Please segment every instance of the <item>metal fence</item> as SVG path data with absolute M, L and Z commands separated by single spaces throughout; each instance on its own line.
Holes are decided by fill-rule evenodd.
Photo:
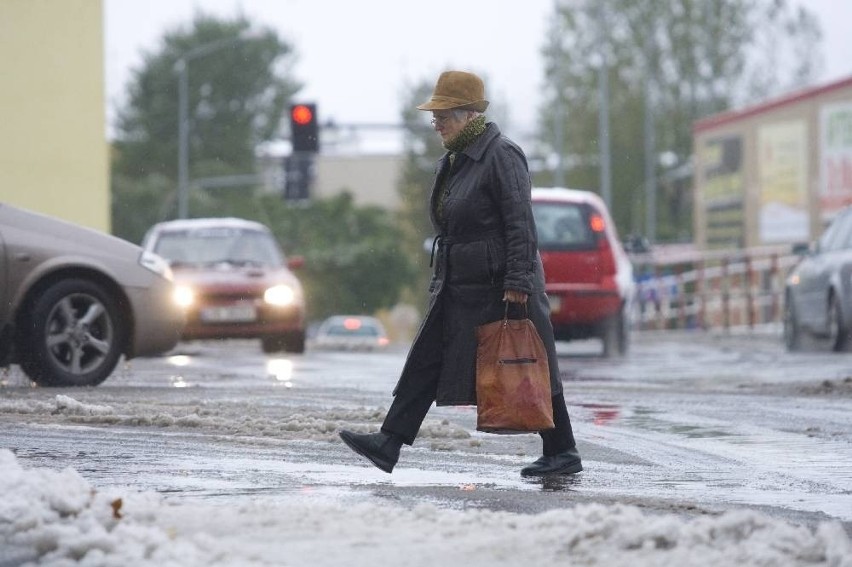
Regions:
M 783 315 L 784 281 L 789 271 L 800 260 L 799 256 L 792 254 L 789 246 L 717 251 L 684 251 L 677 253 L 632 254 L 634 273 L 637 280 L 634 320 L 636 329 L 704 329 L 746 327 L 781 322 Z

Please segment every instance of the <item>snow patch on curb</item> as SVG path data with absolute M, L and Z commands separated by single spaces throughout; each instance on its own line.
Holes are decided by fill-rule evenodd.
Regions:
M 426 504 L 410 509 L 384 501 L 354 504 L 339 498 L 295 495 L 284 499 L 255 498 L 233 507 L 194 501 L 164 499 L 161 495 L 124 490 L 98 491 L 73 469 L 24 468 L 10 450 L 0 450 L 0 564 L 123 566 L 127 565 L 160 567 L 297 565 L 362 567 L 391 564 L 421 567 L 440 565 L 489 566 L 543 564 L 620 567 L 643 567 L 797 565 L 852 567 L 852 543 L 838 522 L 825 522 L 812 529 L 776 520 L 757 512 L 746 510 L 690 519 L 668 514 L 650 515 L 633 506 L 589 504 L 531 515 L 483 510 L 449 510 Z

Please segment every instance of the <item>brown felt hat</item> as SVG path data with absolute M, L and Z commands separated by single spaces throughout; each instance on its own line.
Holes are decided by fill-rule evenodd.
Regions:
M 484 98 L 484 85 L 482 80 L 473 73 L 461 71 L 445 71 L 439 76 L 430 100 L 418 106 L 417 109 L 426 111 L 455 109 L 464 110 L 474 110 L 483 113 L 490 103 Z

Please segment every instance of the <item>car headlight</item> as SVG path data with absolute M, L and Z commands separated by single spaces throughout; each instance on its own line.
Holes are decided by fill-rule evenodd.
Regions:
M 139 264 L 143 267 L 164 278 L 169 281 L 173 281 L 173 273 L 167 261 L 159 255 L 149 251 L 143 251 L 140 255 L 139 260 Z
M 191 306 L 195 301 L 195 292 L 191 287 L 184 285 L 179 285 L 174 288 L 173 298 L 176 304 L 181 307 L 184 308 Z
M 292 304 L 295 299 L 295 293 L 293 289 L 286 285 L 280 284 L 271 287 L 266 290 L 264 294 L 264 301 L 270 305 L 284 306 Z

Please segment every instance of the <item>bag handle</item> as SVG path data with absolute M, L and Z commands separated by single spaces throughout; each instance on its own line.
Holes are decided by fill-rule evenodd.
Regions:
M 510 302 L 505 300 L 504 315 L 504 326 L 508 324 L 508 311 Z M 528 303 L 523 303 L 524 315 L 524 319 L 530 318 L 529 317 Z
M 508 322 L 509 324 L 508 311 L 510 302 L 507 301 L 504 309 L 504 318 L 502 322 L 502 329 L 499 334 L 498 343 L 498 351 L 502 353 L 502 345 L 504 340 L 507 340 L 507 336 L 510 332 Z M 524 319 L 511 319 L 514 321 L 522 321 L 529 318 L 528 315 L 528 308 L 527 304 L 523 304 L 524 308 Z

